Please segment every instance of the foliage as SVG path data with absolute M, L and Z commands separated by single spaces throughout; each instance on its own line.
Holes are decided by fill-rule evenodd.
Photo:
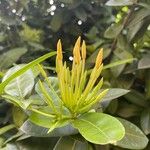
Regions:
M 49 129 L 47 133 L 51 133 L 55 129 L 70 125 L 71 125 L 80 131 L 78 132 L 89 141 L 96 144 L 104 144 L 113 143 L 118 141 L 123 138 L 124 134 L 124 128 L 122 124 L 115 118 L 105 114 L 93 112 L 89 112 L 93 107 L 94 103 L 95 104 L 103 98 L 108 90 L 104 90 L 100 93 L 99 91 L 103 83 L 103 80 L 100 80 L 98 84 L 93 88 L 94 84 L 99 76 L 102 70 L 102 50 L 100 50 L 96 60 L 95 66 L 92 71 L 87 86 L 86 84 L 87 80 L 85 68 L 86 48 L 85 42 L 83 42 L 82 47 L 82 54 L 80 57 L 80 37 L 79 37 L 74 47 L 73 54 L 74 52 L 74 59 L 72 68 L 71 72 L 66 66 L 66 61 L 63 65 L 62 58 L 62 48 L 60 40 L 57 45 L 57 49 L 56 66 L 57 78 L 47 77 L 46 73 L 38 63 L 39 70 L 46 81 L 43 84 L 40 79 L 35 87 L 35 91 L 33 90 L 35 77 L 31 69 L 14 78 L 7 83 L 5 87 L 2 86 L 5 81 L 18 72 L 23 70 L 30 64 L 25 66 L 19 65 L 15 66 L 7 71 L 2 80 L 1 87 L 4 89 L 1 96 L 9 102 L 13 103 L 15 106 L 19 107 L 25 111 L 29 111 L 29 115 L 26 114 L 31 122 L 39 126 L 44 127 Z M 39 106 L 35 104 L 34 99 L 30 98 L 32 96 L 32 92 L 40 97 L 39 104 L 43 102 L 43 105 Z M 35 62 L 41 58 L 38 59 L 30 63 L 36 65 Z M 109 127 L 110 121 L 114 126 Z M 52 83 L 52 79 L 54 80 Z
M 44 149 L 61 149 L 63 146 L 66 149 L 83 149 L 121 150 L 126 148 L 133 149 L 143 149 L 148 150 L 150 146 L 147 144 L 150 132 L 149 119 L 150 114 L 149 110 L 150 88 L 150 65 L 149 56 L 150 40 L 149 36 L 150 8 L 150 4 L 149 0 L 124 0 L 120 1 L 116 0 L 88 0 L 84 1 L 66 0 L 57 0 L 53 2 L 46 0 L 25 0 L 19 1 L 11 0 L 2 0 L 0 4 L 0 59 L 2 63 L 0 65 L 0 77 L 4 76 L 7 69 L 18 63 L 24 64 L 52 50 L 55 50 L 55 43 L 59 38 L 63 39 L 64 54 L 64 58 L 69 66 L 71 66 L 69 57 L 72 56 L 71 51 L 72 47 L 71 43 L 74 43 L 75 39 L 80 35 L 87 41 L 87 60 L 85 65 L 87 70 L 93 67 L 100 46 L 104 48 L 104 66 L 102 71 L 102 75 L 104 79 L 103 88 L 109 90 L 106 95 L 100 103 L 96 105 L 96 111 L 106 113 L 114 116 L 118 116 L 118 118 L 125 128 L 126 133 L 123 139 L 119 142 L 103 146 L 89 143 L 83 137 L 79 135 L 77 131 L 69 124 L 60 128 L 55 129 L 51 132 L 47 134 L 49 129 L 36 125 L 27 119 L 31 110 L 25 110 L 32 104 L 39 107 L 46 104 L 41 101 L 41 97 L 34 93 L 32 96 L 30 96 L 33 91 L 30 89 L 22 102 L 20 98 L 4 97 L 10 102 L 17 103 L 15 107 L 3 101 L 0 104 L 0 122 L 2 134 L 0 140 L 0 146 L 7 146 L 0 149 Z M 1 90 L 13 79 L 23 73 L 31 67 L 34 78 L 34 85 L 37 81 L 37 74 L 39 77 L 39 70 L 33 66 L 41 62 L 37 61 L 27 65 L 26 69 L 22 68 L 20 72 L 5 80 Z M 45 72 L 50 76 L 56 75 L 50 70 L 55 70 L 54 65 L 54 59 L 52 58 L 44 62 L 43 68 L 50 69 Z M 57 79 L 55 77 L 51 78 L 54 89 L 59 93 L 57 89 Z M 42 122 L 43 116 L 37 120 L 36 117 L 39 117 L 36 112 L 32 112 L 34 117 L 30 118 L 36 122 L 39 120 Z M 15 122 L 16 129 L 21 127 L 20 131 L 11 130 L 14 126 Z M 35 88 L 38 95 L 38 83 Z M 69 113 L 65 109 L 63 113 Z M 84 120 L 88 121 L 89 116 Z M 79 130 L 82 132 L 82 125 Z M 141 130 L 147 135 L 145 136 L 141 131 Z M 56 9 L 51 6 L 55 5 Z M 46 66 L 50 63 L 50 67 Z M 91 73 L 91 69 L 87 73 Z M 18 108 L 20 105 L 22 109 Z M 45 122 L 42 123 L 47 126 Z M 45 81 L 42 83 L 45 85 Z

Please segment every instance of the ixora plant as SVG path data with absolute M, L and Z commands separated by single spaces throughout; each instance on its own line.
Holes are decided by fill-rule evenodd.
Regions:
M 103 68 L 102 60 L 103 56 L 103 50 L 101 49 L 98 54 L 96 60 L 94 68 L 92 70 L 90 76 L 85 68 L 86 52 L 86 45 L 84 41 L 83 41 L 81 46 L 81 40 L 80 36 L 74 46 L 73 53 L 73 61 L 71 69 L 67 66 L 66 62 L 63 62 L 62 47 L 60 39 L 57 44 L 56 69 L 57 77 L 48 76 L 44 68 L 40 63 L 44 60 L 56 54 L 55 52 L 50 53 L 43 56 L 26 65 L 17 65 L 9 69 L 4 76 L 1 84 L 0 85 L 0 89 L 1 97 L 11 103 L 18 107 L 22 109 L 22 113 L 26 115 L 22 120 L 23 124 L 18 125 L 23 132 L 32 136 L 37 136 L 30 132 L 34 127 L 41 128 L 45 129 L 45 136 L 59 136 L 61 137 L 79 133 L 81 134 L 83 138 L 92 143 L 104 145 L 105 144 L 113 144 L 127 148 L 131 148 L 124 144 L 133 140 L 130 136 L 129 129 L 136 128 L 136 134 L 134 139 L 134 143 L 137 150 L 136 143 L 138 146 L 138 140 L 136 136 L 141 136 L 144 140 L 143 147 L 145 147 L 148 141 L 148 140 L 142 132 L 142 131 L 129 122 L 119 118 L 116 118 L 107 114 L 97 111 L 97 107 L 101 101 L 103 101 L 110 93 L 109 89 L 101 89 L 103 84 L 103 78 L 100 79 L 100 75 Z M 56 145 L 54 149 L 59 149 L 59 144 L 65 140 L 61 138 Z M 122 95 L 118 93 L 118 97 Z M 24 123 L 24 119 L 26 120 Z M 111 98 L 107 99 L 110 100 Z

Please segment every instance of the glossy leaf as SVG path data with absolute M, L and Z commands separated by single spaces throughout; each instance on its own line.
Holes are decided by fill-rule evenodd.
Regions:
M 82 115 L 74 121 L 72 122 L 75 128 L 77 128 L 83 137 L 87 140 L 93 143 L 98 144 L 104 144 L 113 143 L 117 142 L 117 141 L 122 139 L 125 133 L 123 125 L 115 118 L 106 114 L 100 113 L 89 113 Z
M 30 116 L 30 118 L 29 118 L 31 122 L 42 127 L 49 128 L 53 125 L 53 121 L 52 118 L 44 116 L 45 115 L 41 115 L 37 113 L 33 112 Z
M 128 27 L 128 32 L 127 37 L 128 41 L 132 41 L 133 39 L 137 39 L 142 37 L 143 33 L 145 33 L 146 29 L 147 28 L 149 24 L 149 20 L 146 20 L 147 17 L 148 19 L 149 13 L 150 15 L 149 9 L 147 9 L 141 8 L 143 9 L 139 9 L 139 11 L 135 11 L 131 16 L 130 18 L 130 22 L 128 24 L 127 29 Z
M 106 5 L 111 6 L 121 6 L 128 5 L 132 5 L 137 2 L 135 1 L 137 0 L 108 0 L 106 4 Z
M 36 65 L 40 63 L 48 58 L 49 58 L 55 55 L 56 53 L 57 52 L 53 52 L 46 54 L 29 63 L 27 64 L 22 68 L 11 75 L 10 77 L 0 84 L 0 94 L 2 94 L 6 85 L 15 78 L 26 72 L 26 71 L 30 69 Z
M 150 68 L 150 55 L 144 57 L 139 61 L 138 65 L 138 69 L 145 69 Z
M 30 93 L 31 93 L 32 89 L 34 85 L 34 76 L 31 70 L 28 70 L 28 71 L 24 73 L 18 77 L 14 79 L 6 86 L 4 90 L 6 94 L 8 94 L 12 96 L 21 97 L 23 98 Z M 13 73 L 19 70 L 23 67 L 25 66 L 23 65 L 18 65 L 16 66 L 15 66 L 8 70 L 3 78 L 3 82 L 7 80 Z
M 92 150 L 92 148 L 87 142 L 83 142 L 75 140 L 70 137 L 61 137 L 56 144 L 53 150 L 64 150 L 62 149 L 67 150 Z
M 150 133 L 150 110 L 148 109 L 147 109 L 143 111 L 141 115 L 141 122 L 140 120 L 141 126 L 143 130 L 146 135 Z
M 119 118 L 120 122 L 122 123 L 125 128 L 125 134 L 124 138 L 116 143 L 116 145 L 124 148 L 133 149 L 141 149 L 145 148 L 148 143 L 148 139 L 147 138 L 141 130 L 136 126 L 130 122 L 126 120 L 122 119 Z
M 53 130 L 52 132 L 48 133 L 49 128 L 48 130 L 48 128 L 41 127 L 37 125 L 36 125 L 28 120 L 21 126 L 21 128 L 20 129 L 26 134 L 37 137 L 54 137 L 65 136 L 72 135 L 77 133 L 79 132 L 70 125 L 70 124 L 66 126 L 59 128 Z
M 107 93 L 100 103 L 104 106 L 105 106 L 105 107 L 109 105 L 107 104 L 109 104 L 111 100 L 118 98 L 128 93 L 129 91 L 129 90 L 117 88 L 111 88 L 113 89 L 109 89 L 108 93 Z
M 16 97 L 9 95 L 2 95 L 3 98 L 5 98 L 5 100 L 15 105 L 16 106 L 21 107 L 23 109 L 27 109 L 31 103 L 32 101 L 29 99 L 24 99 L 21 97 Z

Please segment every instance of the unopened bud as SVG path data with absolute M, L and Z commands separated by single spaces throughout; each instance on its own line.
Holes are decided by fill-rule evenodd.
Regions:
M 59 38 L 57 45 L 57 58 L 58 60 L 62 60 L 63 58 L 62 51 L 62 47 L 61 40 Z
M 81 59 L 80 50 L 81 37 L 79 35 L 79 37 L 76 42 L 73 50 L 73 53 L 76 63 L 79 63 Z
M 84 39 L 82 45 L 82 51 L 81 49 L 82 53 L 82 59 L 86 59 L 86 45 Z
M 102 62 L 103 56 L 103 49 L 101 48 L 97 56 L 95 66 L 97 69 L 99 68 Z

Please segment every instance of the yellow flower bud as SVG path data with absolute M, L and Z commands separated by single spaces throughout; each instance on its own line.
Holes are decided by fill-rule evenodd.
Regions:
M 57 45 L 57 58 L 58 60 L 62 60 L 63 58 L 62 51 L 62 47 L 61 40 L 59 38 Z
M 97 56 L 95 66 L 97 69 L 99 68 L 102 62 L 103 56 L 103 49 L 101 48 Z
M 76 42 L 73 50 L 73 53 L 75 60 L 76 63 L 79 63 L 81 59 L 80 50 L 81 37 L 79 35 L 79 37 Z
M 84 39 L 82 45 L 82 51 L 81 49 L 82 53 L 82 59 L 86 59 L 86 45 Z

